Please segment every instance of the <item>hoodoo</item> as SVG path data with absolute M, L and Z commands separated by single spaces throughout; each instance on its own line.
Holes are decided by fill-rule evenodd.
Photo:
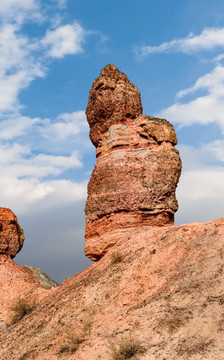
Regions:
M 113 65 L 107 65 L 101 72 L 100 76 L 94 81 L 89 95 L 89 100 L 86 112 L 87 118 L 90 128 L 90 137 L 96 148 L 97 161 L 88 185 L 88 197 L 85 210 L 86 216 L 86 229 L 85 234 L 86 240 L 85 253 L 91 260 L 98 260 L 120 239 L 127 240 L 133 228 L 147 226 L 165 226 L 174 224 L 174 214 L 178 208 L 175 192 L 181 170 L 181 162 L 178 151 L 175 147 L 177 140 L 173 126 L 166 120 L 143 115 L 140 94 L 137 88 L 128 79 L 126 75 L 122 73 Z
M 20 227 L 18 223 L 16 215 L 9 209 L 5 208 L 0 208 L 0 254 L 8 255 L 9 257 L 14 258 L 16 254 L 20 251 L 23 245 L 24 240 L 24 236 L 23 231 Z

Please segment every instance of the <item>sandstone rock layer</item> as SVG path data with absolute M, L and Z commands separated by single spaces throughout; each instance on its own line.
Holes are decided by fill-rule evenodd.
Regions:
M 173 126 L 166 120 L 143 115 L 139 90 L 113 65 L 108 65 L 102 71 L 100 75 L 93 83 L 89 97 L 89 101 L 86 112 L 90 128 L 90 137 L 96 148 L 97 161 L 88 186 L 88 197 L 85 210 L 86 214 L 86 242 L 85 253 L 91 260 L 97 260 L 127 232 L 132 228 L 146 226 L 159 226 L 170 225 L 174 223 L 174 213 L 179 209 L 175 196 L 175 190 L 179 179 L 181 168 L 181 162 L 178 151 L 175 147 L 177 140 Z
M 0 254 L 4 254 L 8 255 L 12 258 L 20 251 L 23 245 L 24 240 L 24 236 L 23 231 L 19 225 L 17 219 L 17 218 L 13 212 L 9 209 L 5 208 L 0 208 Z

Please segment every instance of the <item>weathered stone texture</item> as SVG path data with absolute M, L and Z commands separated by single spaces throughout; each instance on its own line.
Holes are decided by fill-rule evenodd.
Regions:
M 174 221 L 174 213 L 179 209 L 175 196 L 175 190 L 179 179 L 181 168 L 181 162 L 178 151 L 174 147 L 177 142 L 176 135 L 173 127 L 167 120 L 154 118 L 141 114 L 142 110 L 140 95 L 136 87 L 113 65 L 108 65 L 94 82 L 91 90 L 86 113 L 90 128 L 90 138 L 96 146 L 97 161 L 88 186 L 88 199 L 86 205 L 86 242 L 85 253 L 91 259 L 96 260 L 103 256 L 108 249 L 114 245 L 124 231 L 131 228 L 151 225 L 156 226 L 172 225 Z
M 4 254 L 8 255 L 12 258 L 20 251 L 23 245 L 24 240 L 24 236 L 23 231 L 19 225 L 17 219 L 17 218 L 13 212 L 9 209 L 5 208 L 0 208 L 0 254 Z
M 113 65 L 108 65 L 102 70 L 100 75 L 93 83 L 89 96 L 89 100 L 86 112 L 87 117 L 90 127 L 90 137 L 95 147 L 100 142 L 105 131 L 107 131 L 112 124 L 119 122 L 128 118 L 134 118 L 142 113 L 142 108 L 140 94 L 136 86 L 133 85 L 128 79 L 126 75 L 122 73 Z
M 43 289 L 33 278 L 10 259 L 6 265 L 2 264 L 3 255 L 0 260 L 0 360 L 28 359 L 33 360 L 60 360 L 64 359 L 79 360 L 111 360 L 111 342 L 118 346 L 123 338 L 128 338 L 130 333 L 147 351 L 135 359 L 154 360 L 223 360 L 223 333 L 224 329 L 223 306 L 224 302 L 223 279 L 224 218 L 207 223 L 197 223 L 179 226 L 154 227 L 150 226 L 135 228 L 128 233 L 129 239 L 121 238 L 116 244 L 100 261 L 93 264 L 80 273 L 67 280 L 60 286 L 51 290 Z M 37 299 L 37 309 L 18 323 L 6 329 L 4 323 L 7 314 L 4 310 L 10 309 L 11 304 L 16 301 L 15 297 L 24 297 L 28 300 Z M 69 351 L 73 349 L 73 338 L 82 339 L 84 335 L 84 340 L 73 354 L 60 351 L 67 345 Z M 122 255 L 122 260 L 119 264 L 112 261 L 114 253 Z

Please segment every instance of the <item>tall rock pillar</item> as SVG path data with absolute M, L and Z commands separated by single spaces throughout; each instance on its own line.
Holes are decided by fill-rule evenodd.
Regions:
M 181 170 L 181 162 L 178 151 L 175 147 L 177 140 L 173 126 L 166 120 L 143 115 L 140 94 L 137 88 L 128 79 L 126 75 L 122 73 L 113 65 L 107 65 L 101 72 L 100 76 L 94 81 L 89 95 L 89 100 L 86 112 L 87 118 L 90 128 L 90 138 L 96 148 L 97 161 L 88 185 L 88 197 L 85 209 L 86 217 L 86 229 L 85 233 L 86 241 L 85 254 L 92 260 L 99 260 L 117 240 L 121 238 L 127 239 L 133 227 L 173 225 L 174 221 L 174 214 L 178 208 L 175 192 Z

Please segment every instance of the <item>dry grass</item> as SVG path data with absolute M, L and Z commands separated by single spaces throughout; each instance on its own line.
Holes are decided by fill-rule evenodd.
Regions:
M 92 318 L 94 315 L 96 311 L 97 310 L 91 307 L 86 307 L 88 308 L 83 308 L 80 314 L 80 317 L 76 324 L 76 327 L 72 326 L 67 326 L 64 332 L 63 337 L 63 342 L 59 348 L 57 352 L 58 355 L 65 354 L 72 354 L 76 352 L 80 346 L 87 338 L 91 331 L 92 323 Z
M 80 344 L 84 342 L 85 338 L 84 334 L 77 335 L 73 334 L 71 334 L 67 339 L 67 343 L 66 341 L 63 345 L 62 344 L 58 351 L 58 354 L 64 354 L 64 353 L 68 354 L 72 354 L 79 348 Z
M 116 264 L 122 262 L 124 259 L 124 255 L 118 251 L 114 252 L 111 254 L 111 262 L 112 264 Z
M 10 317 L 9 321 L 6 326 L 10 326 L 22 320 L 24 317 L 25 316 L 31 313 L 36 307 L 36 302 L 35 300 L 29 301 L 28 300 L 24 298 L 20 298 L 16 303 L 14 303 L 10 309 L 12 313 Z
M 182 319 L 178 316 L 173 316 L 173 317 L 166 319 L 163 324 L 164 324 L 170 334 L 171 333 L 176 332 L 178 329 L 184 325 L 183 319 Z
M 123 337 L 119 342 L 115 343 L 116 342 L 110 343 L 111 360 L 116 360 L 137 359 L 138 355 L 145 353 L 146 350 L 141 344 L 138 340 L 131 336 L 126 336 L 128 337 Z

